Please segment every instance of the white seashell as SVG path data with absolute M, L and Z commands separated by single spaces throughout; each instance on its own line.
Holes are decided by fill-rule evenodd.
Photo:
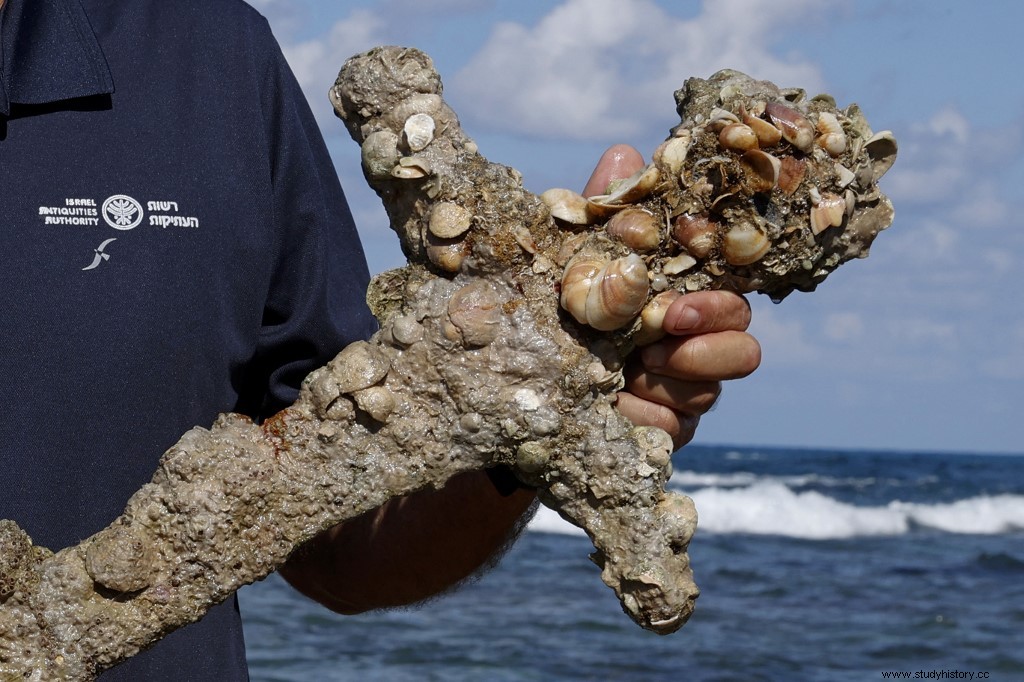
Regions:
M 656 295 L 642 310 L 640 316 L 640 327 L 633 337 L 633 341 L 638 346 L 648 345 L 659 340 L 666 335 L 663 327 L 664 317 L 668 309 L 674 301 L 678 299 L 682 294 L 675 290 L 667 290 Z
M 553 217 L 573 225 L 586 225 L 594 222 L 588 210 L 588 200 L 578 193 L 570 189 L 554 188 L 545 191 L 540 196 L 541 201 L 546 205 Z
M 809 120 L 801 113 L 795 109 L 779 102 L 772 101 L 766 104 L 766 113 L 781 133 L 783 138 L 798 149 L 804 152 L 809 152 L 813 147 L 815 135 L 815 131 Z
M 844 188 L 849 186 L 854 181 L 856 177 L 855 173 L 845 166 L 839 163 L 835 163 L 835 168 L 837 175 L 837 182 L 838 186 Z
M 430 174 L 431 170 L 430 164 L 426 159 L 416 156 L 400 158 L 398 164 L 393 168 L 391 173 L 393 177 L 401 179 L 413 179 L 422 178 Z
M 608 262 L 607 258 L 587 253 L 580 253 L 570 259 L 564 270 L 561 282 L 560 301 L 562 308 L 566 310 L 580 323 L 587 324 L 586 305 L 586 300 L 598 274 Z
M 458 237 L 468 231 L 471 226 L 473 218 L 473 212 L 453 202 L 441 202 L 434 205 L 431 211 L 428 224 L 428 229 L 434 236 L 447 239 Z
M 836 157 L 840 155 L 846 150 L 847 142 L 847 138 L 840 123 L 835 115 L 827 111 L 819 112 L 816 127 L 821 134 L 816 139 L 817 144 L 826 150 L 831 156 Z
M 561 304 L 577 321 L 602 331 L 609 331 L 620 328 L 634 319 L 645 303 L 649 289 L 648 271 L 642 259 L 636 253 L 609 261 L 607 257 L 584 253 L 573 258 L 566 267 L 561 284 Z
M 721 108 L 715 107 L 710 113 L 707 127 L 714 131 L 720 131 L 725 127 L 731 124 L 740 122 L 740 118 L 732 112 Z
M 630 254 L 622 258 L 617 258 L 606 264 L 598 274 L 587 296 L 586 307 L 587 324 L 592 327 L 601 331 L 609 331 L 617 329 L 632 321 L 640 312 L 646 301 L 649 290 L 649 280 L 647 268 L 642 259 L 636 254 Z
M 831 193 L 820 194 L 816 192 L 810 192 L 812 207 L 810 211 L 810 225 L 813 234 L 817 235 L 830 227 L 837 227 L 841 225 L 846 213 L 847 203 L 845 198 Z
M 661 241 L 661 220 L 645 209 L 629 207 L 615 214 L 605 225 L 608 234 L 632 249 L 642 252 L 651 251 L 657 248 Z
M 741 163 L 747 174 L 749 186 L 756 192 L 764 192 L 772 190 L 778 183 L 781 172 L 782 164 L 780 160 L 772 155 L 758 149 L 753 149 L 744 153 L 741 159 Z
M 896 141 L 891 131 L 885 130 L 874 135 L 864 144 L 864 152 L 868 155 L 871 166 L 873 180 L 877 182 L 891 167 L 895 162 L 898 149 Z
M 604 208 L 614 211 L 624 206 L 641 200 L 650 194 L 658 184 L 660 177 L 660 173 L 656 165 L 652 163 L 627 178 L 614 181 L 610 184 L 606 194 L 589 198 L 591 207 L 597 206 L 599 213 Z
M 688 254 L 680 254 L 666 260 L 661 270 L 668 275 L 675 275 L 680 274 L 694 267 L 697 262 L 695 258 Z
M 735 151 L 744 151 L 754 149 L 758 147 L 758 138 L 754 130 L 749 126 L 743 123 L 732 123 L 725 126 L 719 134 L 719 142 L 723 148 Z
M 665 170 L 672 177 L 679 176 L 688 154 L 692 139 L 689 129 L 681 128 L 677 134 L 661 143 L 654 153 L 653 161 Z
M 411 151 L 416 152 L 420 151 L 428 146 L 434 137 L 435 123 L 434 119 L 427 113 L 417 113 L 410 116 L 405 122 L 403 128 L 403 137 L 407 145 Z
M 725 259 L 729 264 L 737 266 L 748 265 L 758 261 L 770 250 L 770 242 L 767 236 L 752 223 L 739 223 L 727 231 L 723 238 L 722 252 Z

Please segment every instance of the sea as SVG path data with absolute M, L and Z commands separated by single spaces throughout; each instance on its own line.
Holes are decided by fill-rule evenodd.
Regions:
M 690 446 L 675 454 L 669 487 L 693 497 L 701 520 L 689 551 L 701 594 L 693 617 L 680 631 L 664 637 L 641 630 L 624 614 L 588 556 L 593 547 L 583 533 L 542 508 L 519 540 L 493 570 L 458 590 L 417 607 L 345 617 L 332 613 L 293 592 L 276 574 L 239 592 L 253 682 L 365 681 L 730 680 L 864 680 L 905 679 L 1024 680 L 1024 456 L 1001 455 Z

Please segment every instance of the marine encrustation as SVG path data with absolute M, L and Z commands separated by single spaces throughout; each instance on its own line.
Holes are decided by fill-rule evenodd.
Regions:
M 56 554 L 34 545 L 13 521 L 0 521 L 0 679 L 86 679 L 136 653 L 283 563 L 296 548 L 322 530 L 411 491 L 440 486 L 455 473 L 502 464 L 539 491 L 540 500 L 586 531 L 596 547 L 592 557 L 628 615 L 643 627 L 666 634 L 684 625 L 698 595 L 686 551 L 698 520 L 690 498 L 666 491 L 672 445 L 664 431 L 632 425 L 612 407 L 627 353 L 657 338 L 666 304 L 689 291 L 718 288 L 766 293 L 778 301 L 794 290 L 810 291 L 842 262 L 867 255 L 869 243 L 893 220 L 892 206 L 876 184 L 895 159 L 896 144 L 890 132 L 874 133 L 855 104 L 839 110 L 830 96 L 812 97 L 731 71 L 687 80 L 676 96 L 680 120 L 646 169 L 589 199 L 567 190 L 551 190 L 538 197 L 524 190 L 516 170 L 484 160 L 441 96 L 441 82 L 428 57 L 417 50 L 389 47 L 372 50 L 347 61 L 329 96 L 361 150 L 365 175 L 384 203 L 410 265 L 376 277 L 367 297 L 382 327 L 370 341 L 354 343 L 305 380 L 298 402 L 261 426 L 237 415 L 223 415 L 211 428 L 192 429 L 162 457 L 158 470 L 107 529 Z

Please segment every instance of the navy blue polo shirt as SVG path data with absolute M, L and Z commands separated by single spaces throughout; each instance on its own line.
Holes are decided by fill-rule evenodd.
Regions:
M 220 411 L 267 415 L 292 402 L 302 378 L 352 340 L 366 337 L 375 325 L 363 302 L 368 273 L 350 213 L 315 121 L 264 19 L 238 0 L 6 0 L 0 37 L 0 226 L 0 518 L 13 518 L 41 545 L 57 549 L 79 541 L 115 520 L 130 495 L 152 476 L 161 453 L 193 426 L 209 426 Z M 238 606 L 231 600 L 199 623 L 172 634 L 153 649 L 104 675 L 104 680 L 246 680 Z

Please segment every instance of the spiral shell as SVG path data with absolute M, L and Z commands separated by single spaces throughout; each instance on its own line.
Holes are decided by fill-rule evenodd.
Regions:
M 606 257 L 583 254 L 574 257 L 566 267 L 561 284 L 561 305 L 579 322 L 601 331 L 610 331 L 621 328 L 630 322 L 639 314 L 645 303 L 650 288 L 647 268 L 642 259 L 634 252 L 627 256 L 609 261 Z
M 812 149 L 815 138 L 815 129 L 807 118 L 800 112 L 793 108 L 779 102 L 773 101 L 766 104 L 766 113 L 781 133 L 782 137 L 795 147 L 804 152 L 808 152 Z
M 665 336 L 663 325 L 665 315 L 668 309 L 682 294 L 675 290 L 667 290 L 656 295 L 642 310 L 640 316 L 640 326 L 633 339 L 637 346 L 643 346 L 657 341 Z
M 653 251 L 661 244 L 661 221 L 649 211 L 639 208 L 627 208 L 612 216 L 606 225 L 607 233 L 632 249 L 642 252 Z
M 694 215 L 685 213 L 678 216 L 673 223 L 672 238 L 696 258 L 705 258 L 715 246 L 717 239 L 717 230 L 715 224 L 710 221 L 706 215 Z

